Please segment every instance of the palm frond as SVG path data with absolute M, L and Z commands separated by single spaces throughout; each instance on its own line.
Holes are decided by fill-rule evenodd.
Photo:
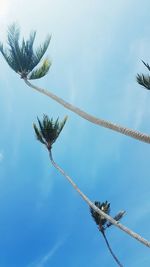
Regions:
M 58 119 L 55 121 L 54 122 L 52 117 L 50 120 L 48 116 L 44 114 L 43 116 L 43 120 L 41 121 L 37 118 L 39 126 L 39 129 L 34 123 L 33 125 L 37 138 L 41 143 L 45 144 L 49 151 L 50 149 L 51 151 L 52 145 L 56 140 L 61 131 L 65 124 L 67 119 L 67 117 L 66 116 L 62 122 L 57 121 L 59 120 Z
M 40 67 L 35 70 L 34 70 L 28 75 L 28 79 L 32 80 L 34 79 L 38 79 L 44 76 L 48 73 L 49 69 L 50 69 L 51 63 L 48 59 L 45 59 Z
M 120 221 L 122 219 L 126 212 L 126 211 L 123 210 L 119 212 L 113 217 L 115 219 L 113 220 Z M 112 223 L 110 222 L 108 222 L 106 227 L 108 227 L 112 226 Z
M 35 61 L 37 62 L 36 65 L 39 63 L 46 51 L 49 45 L 51 38 L 51 37 L 49 34 L 43 44 L 38 47 L 35 52 Z
M 137 74 L 136 79 L 138 83 L 147 89 L 150 90 L 150 76 L 148 75 L 141 74 Z
M 33 45 L 35 39 L 36 33 L 34 30 L 33 32 L 31 32 L 28 40 L 27 41 L 23 40 L 25 39 L 23 38 L 21 46 L 21 61 L 23 65 L 23 69 L 25 73 L 28 73 L 33 70 L 34 67 L 36 66 L 34 62 L 34 58 Z
M 39 126 L 39 131 L 41 135 L 43 138 L 44 139 L 46 140 L 45 129 L 43 124 L 37 116 L 37 118 Z M 44 120 L 43 119 L 43 121 L 44 121 Z
M 15 23 L 11 25 L 8 28 L 8 33 L 7 37 L 8 41 L 8 44 L 10 48 L 9 51 L 12 58 L 14 58 L 14 60 L 16 63 L 17 69 L 16 67 L 16 72 L 22 72 L 22 67 L 21 56 L 20 58 L 21 54 L 21 53 L 20 49 L 19 44 L 20 31 L 18 26 Z
M 8 64 L 16 73 L 16 69 L 18 69 L 18 66 L 14 60 L 14 59 L 10 54 L 10 53 L 6 51 L 6 48 L 5 51 L 2 43 L 0 43 L 0 51 Z
M 65 117 L 62 122 L 59 123 L 59 125 L 57 133 L 57 137 L 58 137 L 64 126 L 68 118 L 68 116 L 65 116 Z
M 148 63 L 145 63 L 142 59 L 142 63 L 146 66 L 149 71 L 150 71 L 150 67 Z
M 137 73 L 136 80 L 140 85 L 144 87 L 148 90 L 150 90 L 150 75 L 138 74 Z M 150 70 L 150 66 L 147 62 L 146 64 L 142 59 L 142 62 L 146 67 L 148 70 L 149 72 Z
M 36 124 L 33 124 L 33 128 L 34 128 L 37 140 L 38 140 L 42 143 L 45 144 L 44 140 L 43 140 L 42 136 L 37 127 Z

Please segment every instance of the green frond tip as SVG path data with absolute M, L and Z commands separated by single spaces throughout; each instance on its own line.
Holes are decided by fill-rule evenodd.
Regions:
M 106 225 L 107 221 L 103 216 L 99 214 L 90 207 L 91 216 L 92 216 L 96 224 L 98 225 L 99 229 L 100 230 L 104 229 L 105 225 Z M 107 202 L 109 201 L 101 202 L 103 203 L 96 201 L 95 200 L 94 204 L 105 213 L 108 214 L 110 213 L 110 203 Z
M 123 211 L 119 211 L 113 218 L 114 220 L 119 221 L 122 219 L 126 212 L 127 211 L 121 210 Z M 110 222 L 108 222 L 106 227 L 108 227 L 112 226 L 112 223 Z
M 36 124 L 33 123 L 33 128 L 34 128 L 37 140 L 38 140 L 42 143 L 45 144 L 45 143 L 40 132 L 37 127 Z
M 59 128 L 58 135 L 59 135 L 65 125 L 66 122 L 68 118 L 68 116 L 65 116 L 62 122 L 59 123 Z
M 142 63 L 146 66 L 149 71 L 150 71 L 150 67 L 148 63 L 145 63 L 142 59 Z
M 67 115 L 62 122 L 61 121 L 60 123 L 58 118 L 55 122 L 52 117 L 50 120 L 48 116 L 44 114 L 43 116 L 43 120 L 41 120 L 38 118 L 37 117 L 38 123 L 38 128 L 35 123 L 33 125 L 37 139 L 46 146 L 48 150 L 51 150 L 53 143 L 55 142 L 63 128 L 66 122 L 67 118 Z
M 38 79 L 46 75 L 49 69 L 51 64 L 49 60 L 47 59 L 44 60 L 40 67 L 35 70 L 34 70 L 38 65 L 43 57 L 48 48 L 51 38 L 49 35 L 43 43 L 43 44 L 38 47 L 39 48 L 34 49 L 34 44 L 36 33 L 35 31 L 31 32 L 28 39 L 26 40 L 25 41 L 23 37 L 20 43 L 20 30 L 18 26 L 14 23 L 8 27 L 7 36 L 7 44 L 6 48 L 1 42 L 0 45 L 0 51 L 8 64 L 15 72 L 19 74 L 21 78 L 32 79 Z
M 37 79 L 44 77 L 48 72 L 50 68 L 51 64 L 51 63 L 49 59 L 45 59 L 40 67 L 34 70 L 28 75 L 28 79 L 30 80 Z
M 45 40 L 43 44 L 38 47 L 35 52 L 35 57 L 36 55 L 37 61 L 41 62 L 40 61 L 45 53 L 49 45 L 51 40 L 51 36 L 49 35 L 48 35 Z
M 150 90 L 150 76 L 149 75 L 137 74 L 136 79 L 139 84 L 144 87 L 148 90 Z

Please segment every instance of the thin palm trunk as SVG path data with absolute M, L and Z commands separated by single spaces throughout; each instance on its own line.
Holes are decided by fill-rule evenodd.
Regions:
M 49 152 L 50 159 L 53 166 L 69 181 L 73 187 L 80 195 L 88 205 L 89 206 L 95 211 L 102 216 L 107 220 L 117 227 L 121 229 L 122 231 L 126 232 L 126 233 L 134 238 L 146 246 L 150 248 L 150 242 L 142 237 L 125 226 L 121 224 L 117 221 L 112 218 L 112 217 L 105 213 L 101 210 L 95 205 L 92 202 L 78 187 L 73 181 L 70 176 L 65 173 L 65 172 L 53 159 L 51 149 Z
M 149 135 L 127 128 L 121 126 L 108 121 L 103 120 L 93 116 L 74 106 L 67 102 L 50 92 L 44 89 L 38 87 L 32 84 L 25 78 L 24 79 L 25 83 L 30 87 L 43 94 L 46 95 L 57 102 L 78 115 L 83 118 L 89 121 L 94 124 L 110 129 L 120 133 L 138 140 L 146 143 L 150 143 L 150 135 Z
M 112 250 L 108 241 L 104 232 L 105 231 L 101 231 L 101 232 L 103 236 L 107 246 L 112 256 L 117 263 L 120 267 L 124 267 L 123 266 L 118 259 Z

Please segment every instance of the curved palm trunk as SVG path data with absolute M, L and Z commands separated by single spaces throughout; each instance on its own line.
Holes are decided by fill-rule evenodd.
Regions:
M 51 162 L 56 169 L 70 182 L 73 187 L 80 195 L 88 205 L 89 206 L 99 214 L 105 218 L 107 220 L 117 227 L 131 236 L 136 239 L 143 244 L 148 247 L 150 247 L 150 242 L 142 237 L 136 233 L 129 229 L 125 226 L 121 224 L 117 221 L 112 218 L 112 217 L 105 213 L 101 210 L 93 203 L 90 200 L 78 187 L 73 181 L 70 176 L 65 173 L 65 172 L 53 159 L 51 150 L 50 149 L 49 154 Z
M 112 250 L 108 241 L 104 232 L 105 231 L 101 231 L 101 232 L 103 236 L 107 246 L 112 256 L 117 263 L 120 267 L 124 267 L 123 266 L 118 259 Z
M 115 131 L 138 140 L 148 143 L 150 143 L 150 135 L 149 135 L 127 128 L 121 126 L 108 121 L 103 120 L 93 116 L 74 106 L 65 101 L 52 93 L 44 89 L 38 87 L 32 84 L 25 78 L 24 79 L 25 83 L 30 87 L 43 94 L 46 95 L 73 112 L 80 116 L 81 117 L 91 122 L 92 123 Z

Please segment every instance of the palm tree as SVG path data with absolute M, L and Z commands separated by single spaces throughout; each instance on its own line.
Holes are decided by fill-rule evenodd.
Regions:
M 83 118 L 95 124 L 115 131 L 147 143 L 150 143 L 150 136 L 148 135 L 113 123 L 93 116 L 78 108 L 65 101 L 54 94 L 42 88 L 36 86 L 28 80 L 38 79 L 44 76 L 48 73 L 51 63 L 47 58 L 42 62 L 40 66 L 38 66 L 49 45 L 50 41 L 50 36 L 48 36 L 43 44 L 37 49 L 33 49 L 33 45 L 35 40 L 36 33 L 35 31 L 31 33 L 29 38 L 26 42 L 23 38 L 21 45 L 19 42 L 20 32 L 18 27 L 14 24 L 8 28 L 8 33 L 7 38 L 8 48 L 4 48 L 3 44 L 0 42 L 0 50 L 5 59 L 11 68 L 20 75 L 20 76 L 28 86 L 41 93 L 46 95 L 65 107 L 78 115 Z
M 58 118 L 55 122 L 53 119 L 48 119 L 50 118 L 46 115 L 43 116 L 43 121 L 39 120 L 39 117 L 38 120 L 38 127 L 34 122 L 33 126 L 35 131 L 36 137 L 42 144 L 44 144 L 47 149 L 48 149 L 50 160 L 53 166 L 68 180 L 73 187 L 79 194 L 88 205 L 92 209 L 108 221 L 110 225 L 108 227 L 113 224 L 114 225 L 134 238 L 148 247 L 150 247 L 150 242 L 145 239 L 142 237 L 118 222 L 119 219 L 115 218 L 113 218 L 106 213 L 101 209 L 94 204 L 79 188 L 69 175 L 54 161 L 52 153 L 52 145 L 54 144 L 63 128 L 66 122 L 67 118 L 66 116 L 62 122 L 59 122 Z
M 107 224 L 107 220 L 102 216 L 96 212 L 91 208 L 90 207 L 90 211 L 93 218 L 95 222 L 98 226 L 98 228 L 102 235 L 110 252 L 112 256 L 116 262 L 120 267 L 124 267 L 123 266 L 118 259 L 112 250 L 109 243 L 105 233 L 106 228 L 112 226 L 110 225 L 113 225 L 108 222 Z M 101 210 L 105 212 L 106 214 L 110 214 L 110 202 L 109 204 L 106 200 L 106 202 L 101 203 L 97 201 L 94 202 L 97 207 Z M 118 218 L 117 222 L 119 220 Z
M 148 90 L 150 90 L 150 75 L 138 74 L 137 73 L 136 79 L 139 84 L 144 87 Z M 148 63 L 145 63 L 142 59 L 143 64 L 145 65 L 148 70 L 149 71 L 150 71 L 150 67 Z

